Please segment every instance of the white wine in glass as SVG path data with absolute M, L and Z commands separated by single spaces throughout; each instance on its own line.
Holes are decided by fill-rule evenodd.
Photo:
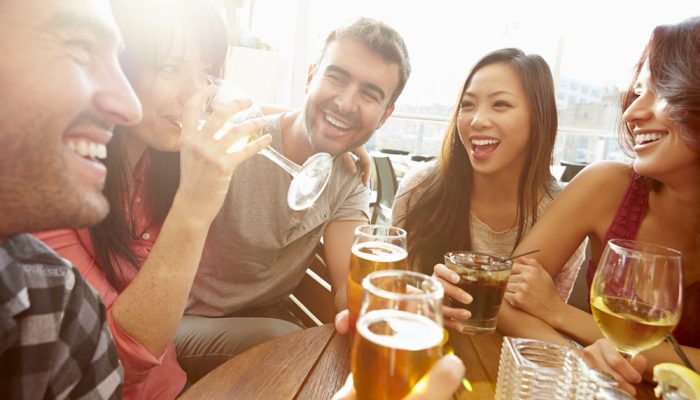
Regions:
M 631 240 L 612 239 L 608 242 L 603 252 L 591 286 L 591 309 L 595 320 L 605 337 L 612 341 L 620 352 L 630 357 L 659 344 L 671 333 L 680 320 L 682 309 L 683 278 L 681 252 L 662 246 Z
M 306 209 L 312 206 L 319 197 L 327 185 L 331 175 L 333 160 L 331 155 L 323 152 L 314 154 L 301 166 L 293 162 L 269 146 L 258 153 L 270 160 L 290 174 L 293 178 L 288 191 L 287 201 L 290 208 L 297 211 Z M 210 84 L 217 87 L 216 93 L 211 97 L 204 110 L 203 117 L 200 121 L 200 127 L 206 122 L 206 118 L 218 105 L 237 100 L 247 99 L 252 102 L 250 107 L 233 115 L 215 134 L 215 138 L 220 138 L 227 134 L 235 125 L 249 119 L 263 117 L 262 111 L 255 101 L 240 88 L 232 83 L 210 75 L 208 79 Z M 230 153 L 237 151 L 260 136 L 261 132 L 252 132 L 252 133 L 241 139 L 227 150 Z

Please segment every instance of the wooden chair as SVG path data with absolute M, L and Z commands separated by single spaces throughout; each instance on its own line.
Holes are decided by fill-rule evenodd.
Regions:
M 331 291 L 330 278 L 330 274 L 325 262 L 323 245 L 320 243 L 303 278 L 295 290 L 289 297 L 291 301 L 289 307 L 294 314 L 308 327 L 319 326 L 328 323 L 333 323 L 335 316 L 334 297 Z
M 572 162 L 563 160 L 559 163 L 566 168 L 565 169 L 561 177 L 561 182 L 568 182 L 572 180 L 580 171 L 588 165 L 588 163 L 582 163 Z
M 376 201 L 372 204 L 373 210 L 371 220 L 371 224 L 387 225 L 391 225 L 391 210 L 396 192 L 398 187 L 396 176 L 389 156 L 379 153 L 372 153 L 372 159 L 376 174 Z

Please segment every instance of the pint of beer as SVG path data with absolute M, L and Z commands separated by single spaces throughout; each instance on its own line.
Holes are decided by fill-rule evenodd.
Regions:
M 442 286 L 433 278 L 416 272 L 390 270 L 370 273 L 363 281 L 363 300 L 353 344 L 352 357 L 352 372 L 358 399 L 401 399 L 406 396 L 442 355 L 442 346 L 445 338 L 442 323 L 441 304 L 443 296 Z
M 351 258 L 351 266 L 347 283 L 347 298 L 350 315 L 350 328 L 354 329 L 362 299 L 362 293 L 361 282 L 370 272 L 382 270 L 407 270 L 406 232 L 399 228 L 376 225 L 364 225 L 356 228 Z

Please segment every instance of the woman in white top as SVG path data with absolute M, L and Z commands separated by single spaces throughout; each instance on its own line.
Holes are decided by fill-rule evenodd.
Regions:
M 509 255 L 528 230 L 561 190 L 549 170 L 557 128 L 557 114 L 551 70 L 539 55 L 527 55 L 518 49 L 501 49 L 488 54 L 478 62 L 467 77 L 447 129 L 439 159 L 426 168 L 409 175 L 401 183 L 393 208 L 393 224 L 408 230 L 409 264 L 430 275 L 442 267 L 444 253 L 456 250 L 473 250 L 495 255 Z M 584 246 L 582 244 L 557 277 L 555 283 L 560 297 L 566 302 L 583 258 Z M 461 326 L 454 321 L 469 318 L 469 312 L 463 309 L 444 307 L 445 324 L 459 331 Z M 447 295 L 469 304 L 471 296 L 457 295 L 457 287 L 442 280 Z

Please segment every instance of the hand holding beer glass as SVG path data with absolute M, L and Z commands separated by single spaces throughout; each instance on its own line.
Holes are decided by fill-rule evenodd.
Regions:
M 444 294 L 442 286 L 435 278 L 416 272 L 396 270 L 371 272 L 362 282 L 363 296 L 352 352 L 352 374 L 358 399 L 401 399 L 412 391 L 414 387 L 442 355 L 442 348 L 446 338 L 444 333 L 441 307 Z
M 592 314 L 603 335 L 614 343 L 621 354 L 631 358 L 640 352 L 654 347 L 663 341 L 677 325 L 681 316 L 683 280 L 681 253 L 675 250 L 658 245 L 630 240 L 613 239 L 607 242 L 592 282 L 590 296 Z
M 347 282 L 347 302 L 350 315 L 350 331 L 353 333 L 362 300 L 362 281 L 370 272 L 382 270 L 408 270 L 407 262 L 406 231 L 399 228 L 376 225 L 364 225 L 356 228 L 352 249 L 351 266 Z

